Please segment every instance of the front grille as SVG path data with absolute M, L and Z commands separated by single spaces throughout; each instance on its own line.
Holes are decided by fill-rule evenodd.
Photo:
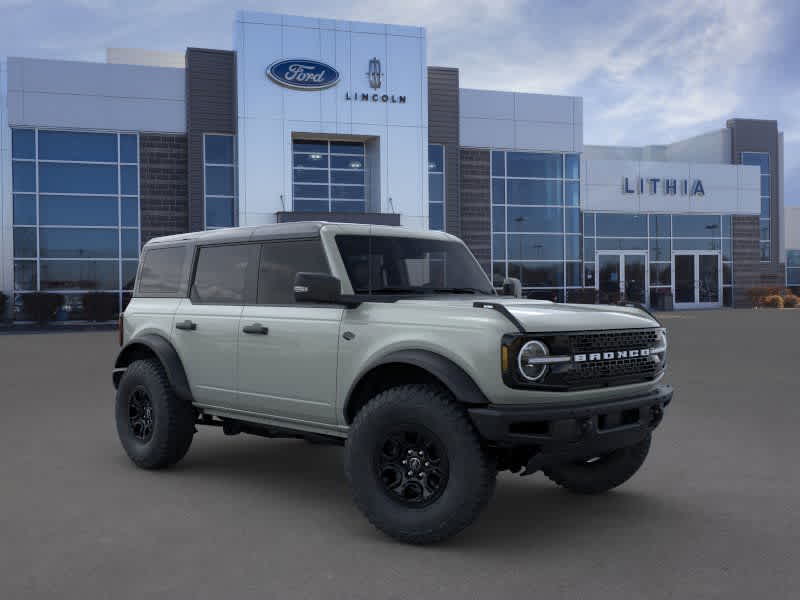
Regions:
M 620 358 L 582 362 L 572 362 L 564 377 L 564 382 L 571 386 L 589 386 L 606 384 L 611 381 L 621 383 L 652 379 L 662 370 L 662 364 L 649 356 L 644 357 Z M 620 350 L 631 350 L 650 349 L 658 346 L 659 342 L 656 330 L 648 329 L 646 330 L 629 330 L 610 332 L 573 334 L 569 336 L 573 355 L 609 352 Z

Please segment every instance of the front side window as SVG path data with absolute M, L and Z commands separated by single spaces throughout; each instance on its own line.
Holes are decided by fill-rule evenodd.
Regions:
M 336 242 L 355 294 L 410 294 L 465 293 L 494 294 L 493 290 L 483 271 L 466 248 L 461 243 L 432 239 L 395 237 L 391 236 L 357 236 L 341 235 L 336 237 Z
M 191 289 L 191 299 L 193 303 L 208 304 L 222 304 L 235 305 L 244 303 L 248 271 L 253 244 L 233 244 L 232 245 L 214 246 L 200 248 L 198 255 L 194 279 Z
M 330 273 L 329 267 L 320 240 L 309 240 L 286 241 L 266 243 L 262 245 L 258 279 L 258 304 L 283 305 L 295 303 L 294 292 L 294 282 L 297 272 Z
M 338 141 L 293 140 L 293 205 L 295 211 L 312 212 L 366 212 L 365 180 L 365 146 L 363 142 Z

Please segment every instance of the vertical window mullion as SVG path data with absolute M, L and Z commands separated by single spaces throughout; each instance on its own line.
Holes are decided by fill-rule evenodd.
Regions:
M 41 291 L 40 283 L 41 277 L 40 244 L 39 240 L 40 222 L 39 191 L 39 131 L 37 127 L 34 131 L 35 183 L 36 215 L 36 284 L 35 291 Z

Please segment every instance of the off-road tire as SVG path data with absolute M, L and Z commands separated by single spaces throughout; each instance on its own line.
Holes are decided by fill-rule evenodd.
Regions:
M 173 465 L 183 458 L 190 447 L 195 430 L 195 412 L 191 404 L 178 398 L 172 389 L 162 365 L 155 359 L 135 361 L 128 367 L 122 377 L 117 390 L 115 413 L 118 436 L 129 458 L 139 467 L 146 469 L 162 469 Z M 149 397 L 152 419 L 151 434 L 145 439 L 138 438 L 131 423 L 130 406 L 132 395 L 138 390 L 141 395 L 142 391 Z
M 636 473 L 645 461 L 651 445 L 651 435 L 648 434 L 642 441 L 634 445 L 616 450 L 591 462 L 582 461 L 562 464 L 549 467 L 543 469 L 544 474 L 552 481 L 570 491 L 582 494 L 599 494 L 612 489 L 624 483 Z
M 351 427 L 345 448 L 345 469 L 356 505 L 377 529 L 400 541 L 415 544 L 427 544 L 437 542 L 456 534 L 472 523 L 486 505 L 494 489 L 497 473 L 495 462 L 481 446 L 480 440 L 465 411 L 446 390 L 432 385 L 414 384 L 392 388 L 377 395 L 358 413 Z M 383 483 L 376 463 L 380 458 L 382 440 L 399 427 L 420 427 L 435 436 L 445 451 L 448 464 L 448 476 L 438 496 L 427 505 L 410 507 L 397 500 Z

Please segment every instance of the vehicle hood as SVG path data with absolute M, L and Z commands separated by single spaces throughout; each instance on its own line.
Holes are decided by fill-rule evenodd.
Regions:
M 476 296 L 458 295 L 402 300 L 398 303 L 407 304 L 446 306 L 458 309 L 486 310 L 488 309 L 473 309 L 474 302 L 490 302 L 503 305 L 523 326 L 526 332 L 549 332 L 645 328 L 657 327 L 661 324 L 644 310 L 631 306 L 569 304 L 555 303 L 548 301 L 492 296 Z

